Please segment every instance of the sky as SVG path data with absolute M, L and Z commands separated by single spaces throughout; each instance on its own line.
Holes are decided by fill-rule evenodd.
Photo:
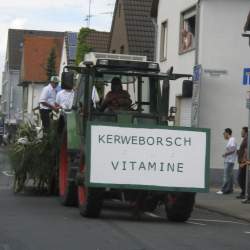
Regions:
M 90 27 L 97 30 L 110 31 L 112 19 L 112 14 L 116 0 L 41 0 L 0 0 L 0 74 L 3 70 L 5 58 L 7 41 L 8 28 L 23 29 L 45 30 L 58 31 L 78 31 L 82 27 L 86 27 L 87 23 L 86 18 L 89 12 L 89 2 L 91 2 L 91 14 Z M 1 73 L 0 75 L 0 85 L 1 83 Z

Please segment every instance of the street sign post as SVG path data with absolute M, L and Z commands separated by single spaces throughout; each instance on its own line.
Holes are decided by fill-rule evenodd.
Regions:
M 198 115 L 199 115 L 200 97 L 200 89 L 201 81 L 202 69 L 201 65 L 197 65 L 194 67 L 193 76 L 193 86 L 192 105 L 191 122 L 191 126 L 194 127 L 198 127 L 199 119 Z
M 247 153 L 247 158 L 250 159 L 250 135 L 249 137 L 250 133 L 250 90 L 249 92 L 248 90 L 247 95 L 246 105 L 249 111 L 248 120 L 248 143 L 247 150 L 248 148 Z M 249 196 L 249 167 L 250 167 L 248 164 L 246 167 L 246 171 L 245 188 L 245 199 L 241 202 L 246 203 L 250 203 Z

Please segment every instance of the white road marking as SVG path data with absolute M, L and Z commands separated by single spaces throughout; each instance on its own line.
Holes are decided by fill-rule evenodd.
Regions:
M 15 175 L 13 174 L 9 171 L 2 171 L 2 172 L 5 176 L 12 177 Z
M 246 223 L 244 223 L 233 221 L 218 220 L 208 219 L 191 219 L 191 221 L 197 221 L 206 222 L 210 222 L 225 223 L 237 224 L 242 225 L 250 225 Z
M 203 226 L 206 226 L 206 224 L 195 222 L 188 221 L 185 223 L 190 224 Z
M 250 234 L 250 232 L 243 232 L 246 234 Z
M 145 212 L 144 214 L 154 218 L 159 218 L 161 217 L 157 215 L 149 212 Z

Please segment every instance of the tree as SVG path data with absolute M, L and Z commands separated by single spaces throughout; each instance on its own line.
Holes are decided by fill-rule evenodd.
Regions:
M 46 73 L 47 75 L 48 81 L 50 80 L 51 76 L 55 76 L 57 74 L 56 71 L 56 49 L 54 48 L 52 48 L 50 53 L 48 57 L 46 69 Z
M 81 28 L 78 35 L 77 51 L 76 54 L 76 65 L 83 61 L 85 54 L 89 52 L 91 48 L 89 46 L 86 41 L 86 39 L 88 35 L 92 30 L 88 28 Z

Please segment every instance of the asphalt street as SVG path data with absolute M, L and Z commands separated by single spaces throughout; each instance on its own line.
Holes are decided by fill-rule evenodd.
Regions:
M 0 170 L 1 168 L 0 181 L 0 250 L 96 250 L 162 250 L 211 249 L 215 250 L 232 249 L 250 249 L 250 224 L 246 222 L 237 220 L 204 210 L 196 209 L 193 213 L 192 218 L 186 223 L 171 223 L 166 220 L 163 207 L 158 208 L 156 212 L 152 214 L 145 214 L 140 221 L 134 220 L 127 209 L 105 207 L 99 219 L 87 219 L 80 216 L 78 208 L 66 207 L 61 206 L 57 197 L 41 196 L 36 196 L 32 193 L 14 194 L 11 189 L 11 173 L 8 166 L 6 155 L 0 154 Z

